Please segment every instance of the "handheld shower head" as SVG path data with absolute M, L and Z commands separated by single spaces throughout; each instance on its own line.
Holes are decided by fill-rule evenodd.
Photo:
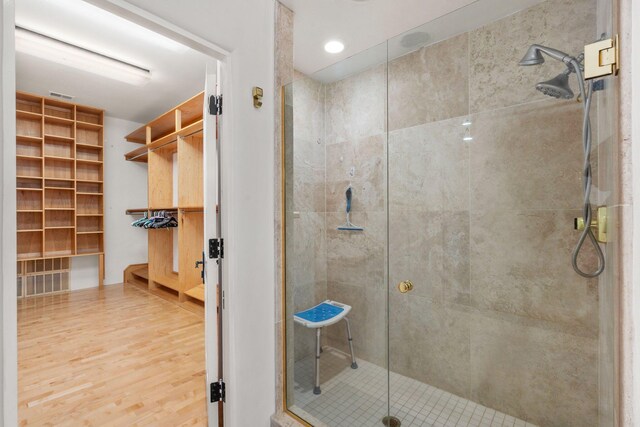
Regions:
M 569 78 L 570 70 L 568 70 L 551 79 L 537 84 L 536 89 L 546 95 L 551 96 L 557 98 L 568 99 L 572 99 L 574 96 L 574 94 L 569 86 Z
M 526 66 L 539 65 L 545 62 L 545 60 L 542 54 L 543 53 L 553 58 L 566 64 L 570 64 L 571 60 L 574 58 L 567 54 L 556 49 L 536 44 L 532 44 L 529 48 L 524 56 L 518 64 L 522 66 Z
M 592 172 L 590 159 L 592 134 L 590 123 L 589 113 L 594 85 L 584 80 L 582 63 L 585 58 L 582 54 L 575 58 L 561 51 L 535 44 L 530 46 L 525 55 L 518 64 L 522 66 L 530 66 L 544 63 L 543 53 L 565 64 L 567 68 L 564 72 L 549 80 L 537 84 L 536 89 L 544 94 L 557 98 L 571 99 L 574 95 L 568 83 L 570 74 L 575 73 L 577 78 L 583 107 L 583 128 L 582 132 L 584 161 L 582 177 L 583 181 L 583 215 L 586 225 L 572 254 L 571 262 L 574 269 L 581 277 L 592 278 L 599 276 L 605 268 L 605 257 L 591 228 L 591 211 L 590 196 L 592 184 Z M 582 270 L 578 263 L 578 258 L 587 237 L 593 245 L 598 259 L 598 266 L 595 271 L 589 272 Z
M 521 66 L 526 66 L 539 65 L 545 62 L 545 60 L 541 53 L 540 49 L 538 49 L 538 45 L 535 44 L 530 46 L 525 55 L 520 61 L 519 64 Z

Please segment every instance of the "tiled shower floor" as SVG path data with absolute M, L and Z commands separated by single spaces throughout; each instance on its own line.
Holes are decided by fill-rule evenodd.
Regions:
M 347 427 L 367 427 L 382 426 L 382 419 L 387 413 L 387 370 L 358 358 L 359 369 L 354 370 L 350 368 L 350 360 L 348 356 L 336 350 L 325 347 L 321 357 L 321 384 L 322 394 L 313 395 L 314 363 L 314 356 L 306 358 L 295 363 L 294 405 L 292 411 L 316 426 Z M 529 423 L 407 377 L 391 372 L 390 379 L 392 401 L 390 414 L 400 419 L 403 427 L 443 426 L 447 427 L 470 426 L 484 426 L 535 427 Z

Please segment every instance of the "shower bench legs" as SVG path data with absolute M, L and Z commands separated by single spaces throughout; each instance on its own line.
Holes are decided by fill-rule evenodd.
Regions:
M 314 386 L 313 393 L 317 395 L 321 394 L 320 381 L 320 356 L 322 352 L 321 335 L 322 327 L 318 327 L 320 328 L 316 328 L 316 344 L 315 367 L 315 381 Z M 353 347 L 353 341 L 351 333 L 350 323 L 348 317 L 343 318 L 346 324 L 347 337 L 348 341 L 351 358 L 351 369 L 357 369 L 358 367 L 355 357 Z

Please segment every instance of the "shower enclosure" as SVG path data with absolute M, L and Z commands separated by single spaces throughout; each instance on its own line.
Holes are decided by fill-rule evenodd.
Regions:
M 565 71 L 564 63 L 552 60 L 535 67 L 518 66 L 531 44 L 551 46 L 578 57 L 585 45 L 612 35 L 611 3 L 607 0 L 480 0 L 309 76 L 296 72 L 295 81 L 284 88 L 284 185 L 286 377 L 285 390 L 287 410 L 313 426 L 476 426 L 485 425 L 598 426 L 613 425 L 615 416 L 614 347 L 614 255 L 607 243 L 599 243 L 606 257 L 606 270 L 597 278 L 583 278 L 572 269 L 572 252 L 582 233 L 574 229 L 574 219 L 583 216 L 583 108 L 579 101 L 548 97 L 535 86 Z M 608 208 L 607 241 L 615 241 L 615 140 L 615 77 L 603 77 L 591 102 L 592 164 L 591 205 Z M 296 315 L 325 301 L 348 305 L 352 339 L 348 340 L 343 321 L 319 328 L 293 321 Z M 585 244 L 577 261 L 582 271 L 596 271 L 599 262 L 594 246 Z M 573 93 L 580 93 L 573 74 L 568 83 Z M 353 366 L 349 344 L 353 344 L 357 368 Z

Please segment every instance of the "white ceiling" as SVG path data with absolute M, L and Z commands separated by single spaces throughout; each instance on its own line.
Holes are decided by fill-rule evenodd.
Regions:
M 142 123 L 147 122 L 177 104 L 203 90 L 206 64 L 211 58 L 80 0 L 18 0 L 16 4 L 16 25 L 95 51 L 150 70 L 152 78 L 145 86 L 138 86 L 127 84 L 21 53 L 16 54 L 16 84 L 18 90 L 49 96 L 49 90 L 75 96 L 73 102 L 104 109 L 108 115 Z
M 348 57 L 384 42 L 393 37 L 473 2 L 473 0 L 280 0 L 295 13 L 294 26 L 294 61 L 297 69 L 306 74 L 311 74 Z M 334 39 L 342 41 L 346 47 L 341 54 L 329 54 L 324 51 L 324 43 Z
M 401 37 L 408 32 L 420 32 L 427 36 L 424 44 L 434 43 L 481 26 L 538 3 L 543 0 L 324 0 L 320 1 L 300 0 L 280 0 L 294 11 L 294 61 L 296 69 L 321 81 L 332 81 L 363 70 L 377 63 L 406 54 L 420 46 L 405 46 Z M 324 51 L 324 43 L 334 39 L 344 42 L 345 50 L 339 54 L 330 54 Z M 388 45 L 380 45 L 389 40 Z
M 424 23 L 417 27 L 413 26 L 413 20 L 406 19 L 407 30 L 389 38 L 387 43 L 378 44 L 366 50 L 345 58 L 314 73 L 312 78 L 326 83 L 342 79 L 349 75 L 361 72 L 373 66 L 405 55 L 426 45 L 434 44 L 452 37 L 481 27 L 519 11 L 530 7 L 544 0 L 476 0 L 468 5 Z M 346 41 L 352 37 L 353 33 L 348 30 L 344 32 Z M 311 37 L 302 29 L 303 35 L 298 36 L 304 39 Z M 300 53 L 302 62 L 307 58 L 307 52 Z M 416 15 L 409 12 L 408 16 Z

